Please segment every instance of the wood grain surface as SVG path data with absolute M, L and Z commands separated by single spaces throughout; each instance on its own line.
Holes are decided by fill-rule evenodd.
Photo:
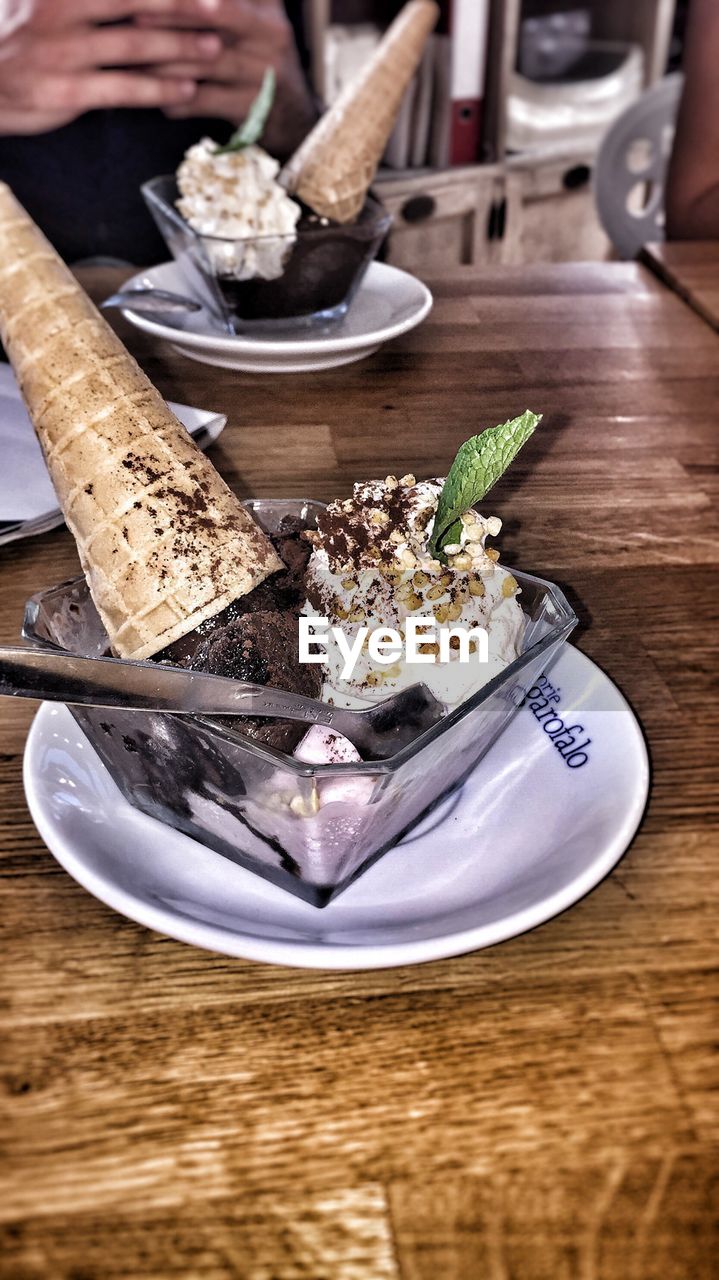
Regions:
M 719 331 L 719 241 L 689 241 L 685 242 L 663 242 L 648 244 L 642 252 L 642 260 L 710 324 Z
M 375 972 L 322 974 L 229 960 L 168 940 L 118 916 L 80 889 L 50 856 L 30 822 L 23 795 L 20 764 L 33 704 L 2 702 L 0 730 L 0 891 L 4 924 L 1 1030 L 5 1155 L 0 1190 L 1 1280 L 630 1280 L 710 1280 L 719 1274 L 716 966 L 719 832 L 717 669 L 717 409 L 719 340 L 711 327 L 639 265 L 599 264 L 488 270 L 434 283 L 437 305 L 424 325 L 361 364 L 310 376 L 249 376 L 192 363 L 117 323 L 129 345 L 166 396 L 229 414 L 229 425 L 211 454 L 222 473 L 242 495 L 344 495 L 355 478 L 395 473 L 442 474 L 465 436 L 531 406 L 546 419 L 494 496 L 491 507 L 504 518 L 504 558 L 563 584 L 580 613 L 579 645 L 610 672 L 634 705 L 648 736 L 653 765 L 652 794 L 640 832 L 616 871 L 575 908 L 527 935 L 486 951 L 427 965 Z M 16 640 L 26 597 L 79 571 L 72 539 L 62 530 L 0 549 L 0 640 Z M 118 275 L 94 273 L 88 282 L 100 296 L 118 284 Z

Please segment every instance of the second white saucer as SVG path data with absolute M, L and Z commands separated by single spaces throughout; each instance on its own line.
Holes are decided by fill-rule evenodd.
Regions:
M 204 312 L 160 323 L 157 318 L 138 314 L 129 309 L 122 313 L 139 329 L 170 342 L 178 352 L 203 363 L 246 372 L 294 373 L 322 370 L 357 361 L 373 353 L 381 345 L 418 325 L 432 308 L 432 294 L 423 283 L 408 273 L 387 264 L 374 262 L 369 267 L 344 319 L 326 328 L 294 329 L 271 335 L 267 333 L 229 335 L 220 330 Z M 187 294 L 187 282 L 177 264 L 169 262 L 145 270 L 126 282 L 125 288 L 152 287 Z

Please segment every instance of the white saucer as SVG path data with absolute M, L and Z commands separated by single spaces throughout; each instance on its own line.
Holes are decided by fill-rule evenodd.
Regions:
M 567 645 L 548 676 L 560 699 L 552 705 L 567 727 L 580 723 L 591 744 L 569 764 L 526 704 L 465 785 L 327 907 L 320 911 L 129 806 L 63 705 L 43 703 L 30 730 L 25 754 L 24 779 L 29 810 L 46 844 L 69 874 L 100 900 L 131 919 L 176 939 L 232 956 L 318 969 L 368 969 L 426 961 L 467 952 L 511 938 L 557 915 L 592 889 L 616 865 L 641 821 L 649 786 L 649 765 L 643 736 L 632 710 L 606 675 L 582 653 Z
M 374 262 L 369 267 L 344 319 L 326 328 L 293 329 L 270 335 L 266 332 L 231 336 L 220 329 L 206 312 L 181 317 L 173 323 L 126 310 L 122 314 L 139 329 L 169 341 L 178 352 L 200 362 L 246 372 L 290 373 L 323 370 L 360 360 L 376 351 L 381 344 L 413 328 L 425 318 L 432 306 L 432 295 L 425 285 L 411 275 L 391 265 Z M 156 287 L 187 295 L 192 289 L 177 263 L 169 262 L 146 270 L 127 281 L 123 288 Z

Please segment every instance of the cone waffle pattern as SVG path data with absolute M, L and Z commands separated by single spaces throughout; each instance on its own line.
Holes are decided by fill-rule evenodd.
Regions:
M 37 432 L 67 524 L 74 536 L 92 597 L 106 628 L 115 655 L 139 660 L 156 654 L 243 595 L 281 566 L 272 545 L 206 459 L 5 184 L 0 183 L 0 333 Z
M 433 0 L 411 0 L 401 11 L 368 63 L 323 116 L 285 167 L 281 177 L 282 184 L 318 214 L 343 224 L 355 220 L 361 210 L 393 128 L 405 92 L 419 64 L 426 41 L 437 20 L 439 10 Z

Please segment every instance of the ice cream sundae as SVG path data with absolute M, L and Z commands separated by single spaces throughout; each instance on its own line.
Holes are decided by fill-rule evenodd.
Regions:
M 529 411 L 462 444 L 445 480 L 417 481 L 413 475 L 359 482 L 352 495 L 325 506 L 308 501 L 243 505 L 219 477 L 7 187 L 0 183 L 0 334 L 22 391 L 69 527 L 76 540 L 85 579 L 45 593 L 27 636 L 84 655 L 105 652 L 128 659 L 154 659 L 334 701 L 369 704 L 416 680 L 432 684 L 448 715 L 390 759 L 364 760 L 345 737 L 298 722 L 197 717 L 89 706 L 72 712 L 131 803 L 321 906 L 465 776 L 496 737 L 573 625 L 573 615 L 552 585 L 502 569 L 486 539 L 500 531 L 497 519 L 476 509 L 539 421 Z M 357 658 L 348 675 L 328 649 L 326 664 L 303 662 L 298 640 L 302 626 L 325 618 Z M 375 632 L 392 631 L 400 648 L 419 619 L 418 666 L 374 649 Z M 463 655 L 462 638 L 452 628 L 487 639 Z
M 405 638 L 408 619 L 427 618 L 426 639 L 417 645 L 420 665 L 399 660 L 388 666 L 373 660 L 366 643 L 349 679 L 344 677 L 345 657 L 336 645 L 328 647 L 328 667 L 323 696 L 339 704 L 353 706 L 380 699 L 421 679 L 446 706 L 455 706 L 517 657 L 525 625 L 514 577 L 497 564 L 498 551 L 485 545 L 486 536 L 498 534 L 502 522 L 470 510 L 461 514 L 457 543 L 449 545 L 443 564 L 429 547 L 443 482 L 435 479 L 418 483 L 412 474 L 398 480 L 393 475 L 380 482 L 357 484 L 351 499 L 332 503 L 318 521 L 318 530 L 307 535 L 314 547 L 307 570 L 305 614 L 324 616 L 354 637 L 363 623 L 389 626 Z M 458 636 L 446 662 L 441 661 L 438 629 L 450 625 L 485 628 L 488 640 L 486 661 L 460 662 Z M 477 640 L 470 640 L 470 653 L 477 653 Z
M 211 264 L 218 278 L 230 277 L 239 281 L 260 277 L 268 281 L 282 275 L 289 245 L 295 241 L 295 227 L 303 211 L 276 180 L 280 165 L 259 146 L 251 145 L 236 150 L 220 149 L 210 138 L 204 138 L 188 150 L 176 176 L 180 196 L 176 206 L 190 226 L 204 238 Z
M 463 505 L 480 499 L 532 432 L 539 418 L 528 411 L 519 418 L 486 431 L 463 445 L 446 481 L 432 480 L 418 483 L 413 475 L 356 484 L 351 498 L 335 501 L 319 512 L 314 529 L 285 518 L 271 541 L 285 566 L 159 657 L 217 675 L 275 685 L 340 705 L 362 708 L 421 681 L 451 711 L 502 672 L 521 652 L 526 623 L 515 577 L 497 563 L 498 551 L 486 545 L 486 537 L 498 534 L 502 523 Z M 360 760 L 354 746 L 334 733 L 313 729 L 305 736 L 301 723 L 242 719 L 234 723 L 238 731 L 315 763 L 334 763 Z M 326 643 L 323 665 L 303 654 L 297 638 L 303 618 L 338 631 L 341 645 Z M 400 649 L 413 621 L 418 638 L 414 660 L 372 657 L 372 632 L 395 631 Z M 462 632 L 483 637 L 473 640 L 462 646 Z M 346 669 L 350 649 L 355 650 L 349 673 Z
M 158 226 L 179 261 L 200 268 L 230 322 L 286 321 L 314 316 L 325 320 L 342 316 L 389 227 L 391 219 L 368 193 L 407 87 L 421 59 L 423 48 L 440 12 L 433 0 L 408 0 L 368 64 L 321 119 L 283 169 L 259 144 L 264 124 L 272 104 L 275 77 L 270 69 L 246 120 L 224 146 L 207 137 L 189 149 L 175 176 L 148 182 L 142 190 Z

